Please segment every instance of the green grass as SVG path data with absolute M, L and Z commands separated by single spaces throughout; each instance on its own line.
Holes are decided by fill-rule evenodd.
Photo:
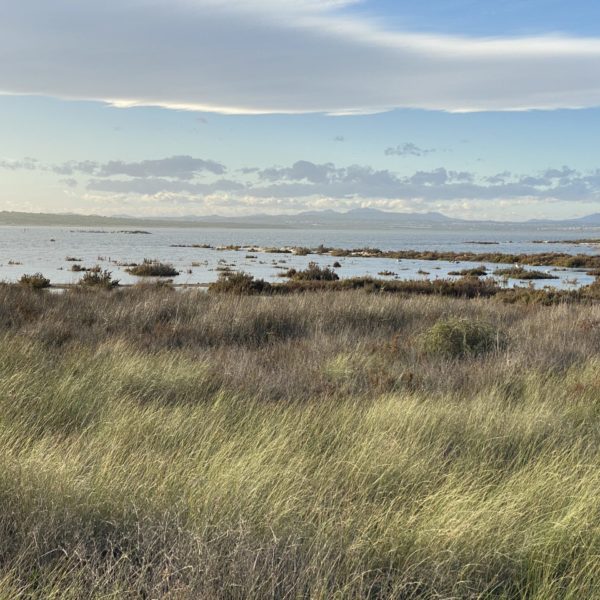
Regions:
M 146 287 L 90 293 L 39 294 L 19 286 L 0 286 L 0 531 L 0 598 L 347 599 L 422 598 L 565 599 L 598 598 L 600 591 L 600 345 L 600 307 L 593 305 L 515 306 L 484 299 L 468 300 L 427 296 L 408 298 L 355 291 L 274 296 L 244 296 Z M 450 356 L 423 352 L 418 340 L 435 325 L 460 316 L 464 323 L 483 323 L 504 335 L 504 343 L 485 353 Z
M 499 350 L 503 342 L 503 337 L 500 331 L 487 323 L 468 319 L 452 317 L 439 320 L 437 323 L 423 333 L 421 340 L 424 351 L 431 354 L 438 354 L 456 358 L 468 355 L 478 355 L 494 350 Z

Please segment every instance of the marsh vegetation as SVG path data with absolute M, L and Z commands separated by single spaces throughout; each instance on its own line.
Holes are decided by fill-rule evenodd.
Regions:
M 174 277 L 180 274 L 178 270 L 174 268 L 172 264 L 161 262 L 157 260 L 146 259 L 140 264 L 135 264 L 126 268 L 126 272 L 139 277 Z
M 339 599 L 430 598 L 578 599 L 598 597 L 600 589 L 600 378 L 600 306 L 592 303 L 523 306 L 491 299 L 372 293 L 353 289 L 279 295 L 258 293 L 254 279 L 245 278 L 238 293 L 175 292 L 167 286 L 150 284 L 126 289 L 103 287 L 52 294 L 20 285 L 0 285 L 0 475 L 2 550 L 0 554 L 0 597 L 7 598 Z

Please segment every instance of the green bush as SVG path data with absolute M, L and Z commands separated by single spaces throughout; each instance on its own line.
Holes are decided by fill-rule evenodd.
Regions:
M 126 269 L 127 272 L 135 276 L 146 277 L 171 277 L 178 276 L 180 273 L 171 264 L 158 262 L 160 261 L 144 259 L 143 263 L 138 265 L 133 266 Z
M 237 294 L 242 295 L 269 292 L 272 286 L 267 282 L 261 279 L 255 279 L 252 275 L 241 272 L 224 271 L 219 274 L 218 280 L 209 285 L 209 292 Z
M 32 275 L 25 274 L 20 278 L 19 283 L 24 286 L 35 289 L 42 289 L 50 287 L 50 280 L 42 275 L 41 273 L 36 273 Z
M 284 274 L 291 279 L 297 281 L 335 281 L 339 280 L 339 277 L 332 268 L 326 267 L 320 267 L 316 262 L 310 262 L 305 270 L 298 271 L 295 269 L 291 269 Z
M 528 270 L 521 267 L 512 267 L 505 269 L 499 269 L 494 272 L 494 275 L 499 276 L 504 276 L 512 279 L 527 280 L 535 280 L 558 279 L 558 277 L 547 272 L 532 270 Z
M 93 287 L 111 289 L 119 285 L 119 280 L 112 279 L 112 273 L 107 270 L 102 270 L 98 268 L 94 268 L 85 273 L 79 282 L 79 285 L 83 287 Z
M 503 345 L 502 336 L 496 328 L 488 323 L 461 318 L 452 317 L 440 320 L 422 335 L 421 339 L 423 350 L 428 354 L 437 354 L 455 358 L 465 356 L 476 356 L 493 350 Z

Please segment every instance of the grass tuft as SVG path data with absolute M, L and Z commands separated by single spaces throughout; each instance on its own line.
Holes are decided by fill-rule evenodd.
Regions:
M 462 318 L 450 317 L 438 321 L 422 335 L 421 340 L 424 351 L 429 354 L 436 354 L 456 358 L 466 356 L 477 356 L 499 348 L 502 344 L 502 338 L 498 330 L 488 323 Z

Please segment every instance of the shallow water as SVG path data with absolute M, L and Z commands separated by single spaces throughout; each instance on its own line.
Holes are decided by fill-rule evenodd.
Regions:
M 301 246 L 315 247 L 320 244 L 340 248 L 376 247 L 385 250 L 425 250 L 516 253 L 557 252 L 597 254 L 598 248 L 587 245 L 533 243 L 533 240 L 579 239 L 600 236 L 600 230 L 572 230 L 525 227 L 510 230 L 502 228 L 402 229 L 381 231 L 301 230 L 198 228 L 149 229 L 149 234 L 132 234 L 104 228 L 101 232 L 81 228 L 15 227 L 0 227 L 0 280 L 15 281 L 25 273 L 41 272 L 55 284 L 75 284 L 83 274 L 69 271 L 73 262 L 66 261 L 67 256 L 79 259 L 78 263 L 88 267 L 97 265 L 110 270 L 123 284 L 134 283 L 140 279 L 126 273 L 117 263 L 141 262 L 146 258 L 171 263 L 182 273 L 173 280 L 178 284 L 199 284 L 213 282 L 225 265 L 234 270 L 242 270 L 269 281 L 281 280 L 278 274 L 290 268 L 303 268 L 311 261 L 330 266 L 337 260 L 342 266 L 337 271 L 340 277 L 369 276 L 378 277 L 380 272 L 389 271 L 395 273 L 387 279 L 431 279 L 448 277 L 448 272 L 475 267 L 476 263 L 452 263 L 444 261 L 403 260 L 353 257 L 308 256 L 182 247 L 173 245 L 207 244 L 214 246 L 236 245 L 266 247 Z M 530 284 L 537 288 L 548 286 L 570 289 L 593 282 L 594 278 L 579 270 L 554 270 L 548 267 L 526 267 L 552 273 L 560 278 L 553 280 L 536 280 Z M 504 265 L 487 264 L 490 273 Z M 526 285 L 511 279 L 506 285 Z M 495 243 L 476 244 L 471 241 Z

